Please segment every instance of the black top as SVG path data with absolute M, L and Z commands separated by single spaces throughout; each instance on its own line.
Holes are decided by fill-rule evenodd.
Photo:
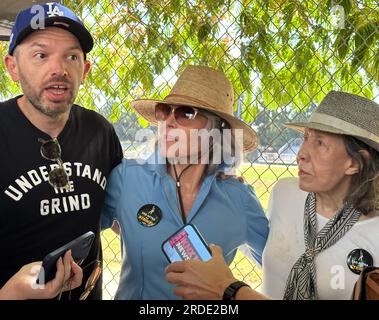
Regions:
M 40 153 L 41 144 L 38 139 L 48 140 L 52 138 L 34 126 L 24 115 L 18 106 L 17 97 L 0 104 L 0 247 L 2 252 L 0 256 L 0 287 L 25 264 L 43 259 L 45 255 L 86 232 L 91 230 L 97 235 L 87 259 L 81 264 L 84 266 L 101 256 L 101 250 L 99 233 L 100 215 L 103 203 L 107 179 L 111 170 L 122 160 L 122 148 L 114 130 L 109 122 L 95 112 L 73 104 L 69 118 L 61 134 L 57 137 L 62 151 L 61 157 L 73 187 L 70 191 L 54 189 L 47 180 L 47 175 L 56 163 L 43 158 Z M 92 266 L 85 269 L 82 287 L 72 291 L 71 298 L 76 300 L 82 291 L 88 276 L 92 270 Z M 101 299 L 101 280 L 88 299 Z

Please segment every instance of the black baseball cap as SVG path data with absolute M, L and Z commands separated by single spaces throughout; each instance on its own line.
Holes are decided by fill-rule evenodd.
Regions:
M 93 47 L 93 39 L 90 33 L 79 18 L 68 8 L 58 3 L 53 2 L 49 3 L 38 4 L 19 12 L 15 21 L 10 38 L 10 43 L 8 53 L 12 55 L 16 46 L 22 42 L 29 34 L 35 31 L 43 29 L 47 27 L 58 27 L 68 31 L 75 35 L 79 42 L 84 53 L 90 52 Z

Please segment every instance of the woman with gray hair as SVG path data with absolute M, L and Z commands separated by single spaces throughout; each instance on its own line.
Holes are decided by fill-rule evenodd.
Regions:
M 260 265 L 263 250 L 268 233 L 268 222 L 253 189 L 232 176 L 227 179 L 222 176 L 234 166 L 238 157 L 238 148 L 245 151 L 252 151 L 258 146 L 258 137 L 251 127 L 233 115 L 234 92 L 231 84 L 223 73 L 204 66 L 188 66 L 180 76 L 167 97 L 163 100 L 136 100 L 130 104 L 141 116 L 152 124 L 158 125 L 158 147 L 147 161 L 125 160 L 112 172 L 107 188 L 102 223 L 103 228 L 110 227 L 115 219 L 120 223 L 124 254 L 119 286 L 115 299 L 178 299 L 173 293 L 173 287 L 165 279 L 165 272 L 168 262 L 161 248 L 163 242 L 182 227 L 190 223 L 196 226 L 206 241 L 218 243 L 223 247 L 227 261 L 232 262 L 239 245 L 248 244 L 252 256 Z
M 288 127 L 304 133 L 304 140 L 297 157 L 300 178 L 291 178 L 280 180 L 271 192 L 268 214 L 270 222 L 270 231 L 263 257 L 263 295 L 245 286 L 232 287 L 235 279 L 222 259 L 220 247 L 213 247 L 214 258 L 208 262 L 180 262 L 170 265 L 167 270 L 167 281 L 178 285 L 174 292 L 182 297 L 199 299 L 221 298 L 226 295 L 239 299 L 302 299 L 306 300 L 321 299 L 349 299 L 360 272 L 365 266 L 379 265 L 379 204 L 378 200 L 379 162 L 379 105 L 363 97 L 343 92 L 331 91 L 324 99 L 311 116 L 308 122 L 287 124 Z

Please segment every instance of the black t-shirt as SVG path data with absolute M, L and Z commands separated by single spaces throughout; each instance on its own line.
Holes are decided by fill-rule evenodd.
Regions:
M 100 232 L 100 215 L 103 204 L 106 183 L 111 170 L 122 160 L 122 149 L 112 125 L 100 115 L 92 111 L 73 104 L 67 123 L 58 138 L 61 149 L 61 157 L 73 188 L 69 191 L 52 188 L 46 177 L 56 163 L 43 158 L 40 153 L 41 143 L 38 139 L 51 140 L 49 136 L 34 126 L 22 113 L 17 103 L 17 97 L 0 104 L 0 246 L 1 250 L 0 261 L 0 287 L 25 264 L 43 259 L 45 255 L 86 232 L 93 231 L 96 237 L 87 259 L 83 262 L 82 267 L 101 257 Z M 85 268 L 82 287 L 72 291 L 70 299 L 77 299 L 83 290 L 87 279 L 93 268 Z M 101 299 L 101 278 L 88 299 Z

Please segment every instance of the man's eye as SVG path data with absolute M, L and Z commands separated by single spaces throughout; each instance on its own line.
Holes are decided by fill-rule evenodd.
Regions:
M 45 58 L 46 55 L 42 53 L 38 53 L 34 56 L 38 59 L 42 59 Z
M 70 54 L 69 59 L 73 61 L 79 60 L 78 59 L 77 55 L 71 55 Z

